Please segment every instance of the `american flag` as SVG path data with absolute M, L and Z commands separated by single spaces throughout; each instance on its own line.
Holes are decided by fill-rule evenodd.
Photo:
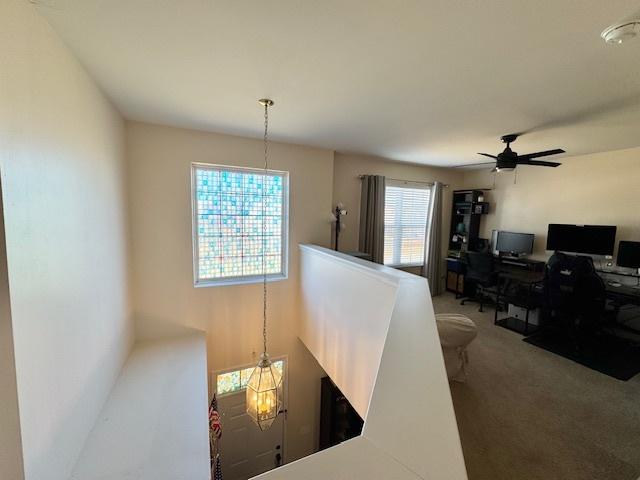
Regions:
M 215 392 L 209 406 L 209 431 L 211 467 L 214 474 L 220 476 L 213 476 L 214 480 L 222 478 L 219 455 L 219 441 L 222 435 L 222 431 L 218 409 L 216 393 Z
M 220 421 L 220 417 L 218 409 L 216 394 L 214 394 L 211 402 L 209 408 L 209 420 L 210 434 L 216 439 L 220 439 L 222 435 L 222 429 Z
M 223 480 L 223 478 L 220 460 L 220 456 L 218 454 L 215 459 L 213 471 L 213 475 L 212 480 Z

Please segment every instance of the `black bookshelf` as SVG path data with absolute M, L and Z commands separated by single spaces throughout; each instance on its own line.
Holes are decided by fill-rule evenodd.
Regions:
M 483 190 L 457 190 L 453 192 L 451 222 L 449 240 L 449 250 L 450 256 L 459 256 L 465 251 L 469 250 L 474 251 L 478 249 L 478 244 L 481 216 L 485 214 L 489 213 L 489 203 L 484 201 L 479 201 L 484 195 Z

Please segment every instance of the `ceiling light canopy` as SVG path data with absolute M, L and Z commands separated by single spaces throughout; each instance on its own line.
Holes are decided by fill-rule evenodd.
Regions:
M 625 21 L 609 26 L 601 33 L 601 37 L 609 44 L 619 45 L 632 39 L 637 36 L 640 31 L 640 19 L 635 19 L 633 20 Z

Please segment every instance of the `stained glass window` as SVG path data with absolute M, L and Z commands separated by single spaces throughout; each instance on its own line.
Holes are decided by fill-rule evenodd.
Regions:
M 255 367 L 255 365 L 247 368 L 227 372 L 218 374 L 216 378 L 216 391 L 218 395 L 237 392 L 245 389 L 251 375 Z M 283 375 L 284 367 L 284 360 L 277 360 L 273 362 L 273 367 L 279 371 L 281 375 Z
M 286 277 L 286 237 L 288 173 L 269 171 L 265 177 L 261 170 L 209 165 L 193 165 L 195 284 L 200 285 L 226 283 L 237 281 L 259 281 L 263 274 L 263 263 L 270 278 Z

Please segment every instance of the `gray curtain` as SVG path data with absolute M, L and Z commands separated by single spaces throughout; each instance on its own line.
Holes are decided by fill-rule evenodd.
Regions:
M 430 198 L 429 212 L 427 221 L 425 247 L 425 262 L 423 268 L 423 276 L 427 278 L 432 297 L 438 295 L 442 292 L 441 272 L 442 268 L 441 248 L 442 228 L 442 193 L 443 185 L 439 182 L 435 182 L 432 187 Z
M 371 255 L 372 261 L 382 264 L 384 261 L 384 215 L 385 193 L 385 177 L 376 175 L 364 175 L 362 179 L 361 192 L 360 215 L 359 246 L 360 251 Z

